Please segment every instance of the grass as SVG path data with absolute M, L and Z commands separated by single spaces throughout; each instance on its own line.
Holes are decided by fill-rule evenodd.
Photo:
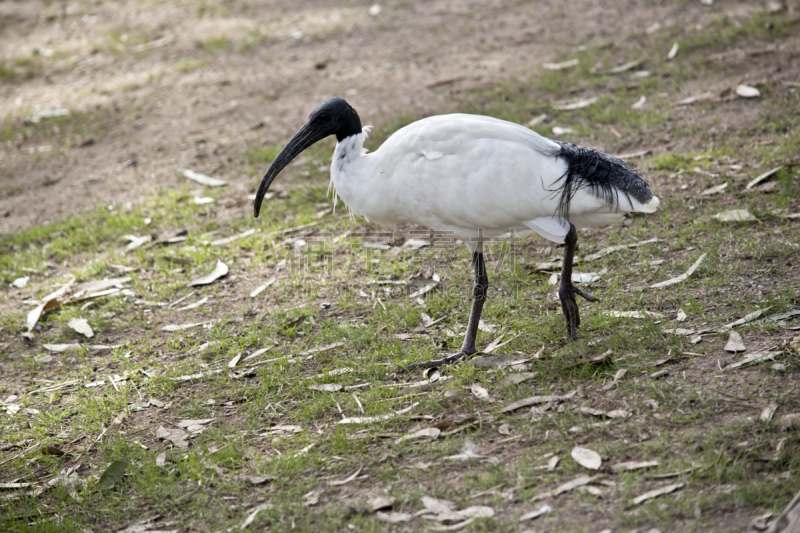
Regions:
M 660 460 L 654 469 L 603 475 L 602 498 L 578 491 L 542 501 L 555 507 L 533 525 L 546 531 L 594 531 L 603 528 L 679 527 L 688 531 L 731 531 L 760 513 L 778 511 L 797 489 L 799 439 L 777 419 L 800 408 L 793 386 L 799 358 L 786 350 L 773 362 L 726 372 L 720 369 L 741 357 L 724 353 L 725 334 L 706 334 L 698 345 L 668 328 L 716 329 L 759 308 L 779 312 L 796 308 L 798 222 L 773 215 L 775 207 L 796 210 L 800 196 L 796 167 L 787 166 L 777 178 L 779 194 L 746 193 L 743 185 L 766 166 L 796 158 L 797 129 L 790 117 L 797 95 L 766 91 L 758 123 L 742 126 L 713 143 L 699 130 L 690 149 L 660 150 L 638 162 L 664 203 L 659 211 L 625 228 L 593 228 L 580 234 L 581 257 L 606 247 L 657 238 L 655 243 L 618 251 L 578 267 L 603 274 L 589 289 L 603 301 L 581 305 L 582 323 L 578 342 L 568 344 L 548 273 L 536 272 L 534 264 L 559 258 L 560 251 L 536 237 L 489 246 L 490 298 L 482 318 L 495 331 L 479 333 L 480 347 L 503 333 L 502 352 L 530 359 L 517 368 L 452 367 L 432 392 L 398 392 L 424 376 L 400 372 L 400 366 L 458 349 L 469 308 L 470 275 L 466 250 L 424 248 L 411 254 L 400 247 L 416 228 L 396 227 L 389 251 L 365 247 L 372 226 L 329 213 L 325 165 L 331 155 L 331 143 L 319 143 L 275 182 L 285 193 L 268 200 L 257 221 L 239 192 L 223 189 L 205 190 L 215 202 L 197 206 L 191 188 L 157 191 L 142 205 L 103 207 L 84 215 L 1 237 L 0 276 L 6 285 L 24 274 L 32 276 L 26 289 L 6 289 L 0 299 L 0 360 L 17 378 L 0 390 L 0 400 L 18 394 L 21 413 L 0 415 L 4 479 L 42 483 L 73 466 L 80 482 L 59 484 L 36 497 L 5 490 L 0 529 L 11 531 L 117 530 L 150 519 L 154 528 L 218 531 L 236 528 L 263 503 L 249 528 L 306 531 L 385 531 L 368 504 L 376 494 L 397 498 L 392 511 L 415 514 L 425 495 L 452 501 L 460 508 L 487 504 L 499 513 L 467 525 L 466 531 L 518 531 L 517 517 L 540 506 L 531 499 L 587 472 L 569 457 L 575 444 L 598 451 L 606 466 L 625 461 Z M 692 129 L 697 119 L 656 98 L 642 113 L 629 109 L 641 90 L 653 94 L 673 88 L 670 78 L 656 75 L 631 90 L 617 77 L 593 75 L 588 70 L 606 51 L 586 50 L 579 71 L 541 74 L 536 82 L 513 80 L 461 96 L 462 109 L 525 122 L 544 112 L 552 123 L 576 126 L 571 140 L 621 151 L 649 145 L 646 136 Z M 119 275 L 109 265 L 129 266 L 128 294 L 97 299 L 90 306 L 69 305 L 45 316 L 32 344 L 22 338 L 28 298 L 41 298 L 74 275 L 78 283 Z M 793 335 L 781 324 L 758 322 L 740 329 L 750 353 L 782 343 Z M 214 418 L 185 451 L 155 437 L 159 426 L 173 429 L 179 420 Z M 501 408 L 525 396 L 580 392 L 537 417 L 523 409 L 508 415 Z M 277 154 L 279 146 L 254 146 L 238 155 L 237 162 L 254 183 Z M 168 234 L 187 227 L 187 241 L 126 251 L 123 235 Z M 603 95 L 595 105 L 568 113 L 550 108 L 572 86 Z M 398 440 L 403 436 L 438 423 L 450 431 L 465 416 L 476 419 L 461 431 L 433 440 Z M 109 490 L 98 490 L 97 478 L 115 459 L 129 461 L 125 477 Z M 731 208 L 749 208 L 761 223 L 724 225 L 709 216 Z M 104 353 L 83 349 L 48 355 L 42 343 L 122 344 Z M 188 282 L 211 271 L 219 259 L 230 265 L 229 277 L 205 287 L 187 287 Z M 416 117 L 396 116 L 372 131 L 371 149 Z M 661 291 L 645 287 L 685 272 L 702 252 L 709 255 L 688 280 Z M 71 116 L 38 125 L 62 136 L 91 121 Z M 683 489 L 634 507 L 631 499 L 653 488 L 681 482 Z M 631 418 L 604 420 L 580 413 L 579 407 L 628 410 Z M 729 178 L 729 191 L 701 199 L 696 193 L 719 181 L 693 168 Z M 342 417 L 383 416 L 414 405 L 408 413 L 371 424 L 339 424 Z M 97 334 L 88 343 L 67 326 L 71 318 L 87 318 Z M 268 347 L 252 367 L 228 371 L 229 361 Z M 436 273 L 442 282 L 420 302 L 407 296 Z M 7 120 L 8 140 L 32 137 L 32 126 Z M 664 316 L 634 319 L 606 316 L 605 311 L 653 311 Z M 464 462 L 450 459 L 471 442 L 485 458 Z M 772 401 L 780 406 L 774 422 L 758 421 L 761 410 Z M 224 247 L 207 243 L 252 229 L 258 231 Z M 612 350 L 614 362 L 596 367 L 584 359 Z M 208 326 L 167 333 L 163 325 L 213 322 Z M 30 392 L 70 378 L 80 382 L 52 392 Z M 522 370 L 536 375 L 505 388 L 502 381 Z M 681 56 L 669 69 L 690 71 L 695 59 Z M 336 392 L 315 391 L 309 386 L 328 383 L 353 388 Z M 255 298 L 248 294 L 273 276 L 278 280 Z M 42 455 L 42 446 L 56 446 L 72 455 Z M 470 391 L 476 385 L 488 390 L 492 401 L 481 400 Z M 561 458 L 555 471 L 544 470 L 549 453 Z M 603 389 L 623 367 L 628 375 L 612 388 Z M 273 477 L 256 486 L 236 475 Z M 421 518 L 395 527 L 424 530 Z M 712 116 L 726 104 L 720 101 L 704 108 Z M 195 309 L 178 310 L 205 297 L 210 300 Z M 115 387 L 108 382 L 114 373 L 127 378 Z M 409 288 L 370 282 L 408 281 Z M 152 398 L 165 404 L 136 410 Z M 177 377 L 220 370 L 188 381 Z M 675 322 L 679 308 L 689 316 L 685 323 Z M 424 328 L 423 313 L 439 323 Z M 344 343 L 308 356 L 307 350 Z
M 99 108 L 91 112 L 77 112 L 71 109 L 68 115 L 44 118 L 37 122 L 29 120 L 33 113 L 28 109 L 24 110 L 16 116 L 7 116 L 5 122 L 0 124 L 0 141 L 9 141 L 15 143 L 30 143 L 36 145 L 46 144 L 58 149 L 67 149 L 75 147 L 85 140 L 99 135 L 108 130 L 114 118 L 111 112 L 103 108 Z
M 198 50 L 208 52 L 222 52 L 231 50 L 233 46 L 230 40 L 225 35 L 219 35 L 200 41 L 201 40 L 195 41 L 195 46 Z

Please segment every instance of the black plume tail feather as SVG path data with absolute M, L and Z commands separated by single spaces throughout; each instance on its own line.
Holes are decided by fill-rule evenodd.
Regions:
M 631 197 L 641 203 L 646 203 L 654 196 L 647 184 L 637 173 L 634 166 L 609 154 L 596 150 L 554 140 L 562 149 L 554 155 L 563 159 L 567 162 L 567 170 L 559 179 L 560 186 L 553 192 L 560 193 L 557 211 L 557 215 L 568 219 L 571 200 L 580 189 L 587 189 L 592 194 L 605 202 L 615 211 L 619 209 L 619 195 L 623 194 L 630 203 Z

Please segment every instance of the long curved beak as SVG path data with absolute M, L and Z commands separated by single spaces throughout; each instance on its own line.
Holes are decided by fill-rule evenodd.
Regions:
M 263 199 L 268 189 L 275 178 L 281 171 L 285 167 L 302 152 L 310 146 L 331 134 L 316 129 L 307 122 L 292 138 L 276 157 L 263 177 L 257 192 L 254 205 L 254 216 L 258 218 Z

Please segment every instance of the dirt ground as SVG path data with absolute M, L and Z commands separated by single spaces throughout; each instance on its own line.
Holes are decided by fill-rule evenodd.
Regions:
M 744 17 L 761 7 L 753 2 L 725 2 L 709 8 L 694 2 L 555 2 L 458 2 L 434 1 L 382 5 L 378 14 L 369 15 L 369 2 L 334 8 L 327 2 L 43 2 L 0 1 L 0 61 L 20 74 L 0 86 L 0 112 L 5 121 L 18 124 L 44 108 L 68 108 L 76 118 L 58 133 L 41 123 L 32 125 L 23 138 L 7 139 L 0 150 L 0 232 L 6 233 L 67 217 L 101 203 L 112 205 L 139 201 L 155 188 L 176 188 L 186 181 L 176 174 L 177 168 L 189 168 L 228 180 L 241 189 L 254 189 L 260 177 L 244 174 L 228 159 L 259 143 L 272 146 L 290 136 L 318 103 L 333 95 L 345 96 L 358 109 L 364 124 L 376 124 L 400 114 L 412 116 L 468 110 L 459 93 L 478 86 L 493 86 L 515 76 L 527 76 L 543 63 L 574 48 L 575 43 L 619 42 L 657 22 L 665 26 L 702 22 L 722 12 Z M 21 58 L 31 59 L 30 64 L 14 65 Z
M 797 1 L 771 3 L 726 1 L 534 1 L 346 3 L 220 0 L 0 1 L 0 246 L 5 284 L 0 301 L 0 400 L 14 396 L 25 417 L 1 416 L 0 492 L 7 527 L 39 531 L 217 531 L 250 530 L 465 531 L 558 532 L 763 531 L 800 486 L 798 359 L 789 344 L 798 333 L 798 316 L 742 329 L 749 354 L 770 353 L 775 361 L 723 371 L 744 356 L 726 351 L 727 333 L 717 329 L 760 308 L 766 314 L 799 308 L 798 218 L 798 181 L 800 42 Z M 348 236 L 379 229 L 330 211 L 321 149 L 305 155 L 284 172 L 264 215 L 254 222 L 250 199 L 268 162 L 317 104 L 334 95 L 345 97 L 382 140 L 398 126 L 429 114 L 481 111 L 539 128 L 568 124 L 576 129 L 566 139 L 634 158 L 664 203 L 660 212 L 623 228 L 590 228 L 581 233 L 581 254 L 654 238 L 659 241 L 607 255 L 589 267 L 600 271 L 602 304 L 581 304 L 584 323 L 578 344 L 566 344 L 544 261 L 559 261 L 560 250 L 541 240 L 527 240 L 514 250 L 518 269 L 490 256 L 493 289 L 480 342 L 505 335 L 509 352 L 526 359 L 512 368 L 489 369 L 461 365 L 416 392 L 425 376 L 400 372 L 396 366 L 458 346 L 469 304 L 467 260 L 457 251 L 438 259 L 435 267 L 409 268 L 399 247 L 420 228 L 396 227 L 391 247 L 373 250 L 363 271 L 321 270 L 306 278 L 293 271 L 292 254 L 318 240 L 326 252 L 310 260 L 344 266 Z M 113 276 L 128 293 L 84 306 L 64 304 L 27 335 L 26 314 L 42 297 L 75 276 L 80 284 Z M 430 495 L 467 506 L 490 505 L 498 516 L 430 523 L 418 518 Z M 597 62 L 600 72 L 643 58 L 619 76 L 544 70 L 541 65 L 576 57 Z M 187 419 L 217 419 L 185 449 L 159 432 Z M 131 464 L 112 494 L 94 490 L 110 461 L 125 456 Z M 710 255 L 689 281 L 662 292 L 647 287 L 686 271 L 702 252 Z M 412 410 L 382 426 L 340 426 L 345 417 L 385 416 L 411 404 Z M 595 474 L 569 458 L 574 446 L 599 450 L 603 465 Z M 724 226 L 710 215 L 744 206 L 757 215 L 750 224 Z M 207 287 L 186 288 L 189 281 L 210 271 L 219 259 L 231 266 L 230 274 Z M 90 343 L 119 346 L 111 351 L 52 352 L 44 344 Z M 191 169 L 229 183 L 214 190 L 186 181 L 179 169 Z M 273 365 L 231 366 L 228 362 L 263 347 Z M 539 406 L 502 410 L 516 400 L 542 394 L 570 396 Z M 98 334 L 89 343 L 67 325 L 72 318 L 87 316 Z M 597 106 L 559 114 L 554 106 L 599 94 Z M 658 313 L 633 324 L 603 314 L 602 309 Z M 126 252 L 122 235 L 154 235 L 159 241 Z M 782 170 L 755 192 L 745 184 L 775 165 Z M 593 479 L 557 498 L 548 492 L 586 475 Z M 615 471 L 610 465 L 653 460 L 652 470 Z M 674 484 L 675 493 L 632 504 L 632 498 Z M 613 364 L 588 365 L 583 356 L 613 351 Z M 425 284 L 439 284 L 423 301 L 406 298 Z M 439 439 L 403 439 L 431 427 L 442 431 Z M 759 98 L 736 97 L 739 84 L 760 88 Z M 722 180 L 731 185 L 724 194 L 702 194 Z M 54 457 L 37 451 L 46 444 L 68 453 Z M 190 329 L 164 333 L 163 326 L 192 322 Z M 682 43 L 674 61 L 665 56 L 672 41 Z M 539 518 L 521 519 L 546 504 L 553 507 Z M 407 282 L 395 298 L 379 291 Z M 395 503 L 374 508 L 377 496 L 391 496 Z M 209 195 L 213 202 L 197 206 L 191 197 Z M 678 101 L 702 95 L 698 105 L 678 105 Z M 9 285 L 28 272 L 27 288 Z M 646 92 L 646 105 L 631 107 Z

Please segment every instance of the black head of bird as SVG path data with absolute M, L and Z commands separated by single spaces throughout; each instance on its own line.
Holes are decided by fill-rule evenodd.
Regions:
M 310 115 L 307 121 L 285 146 L 274 160 L 265 174 L 258 189 L 254 206 L 254 216 L 258 217 L 264 196 L 277 175 L 295 158 L 310 146 L 323 139 L 332 135 L 336 136 L 339 142 L 352 135 L 361 133 L 362 129 L 360 118 L 355 110 L 343 98 L 333 97 L 320 104 Z

